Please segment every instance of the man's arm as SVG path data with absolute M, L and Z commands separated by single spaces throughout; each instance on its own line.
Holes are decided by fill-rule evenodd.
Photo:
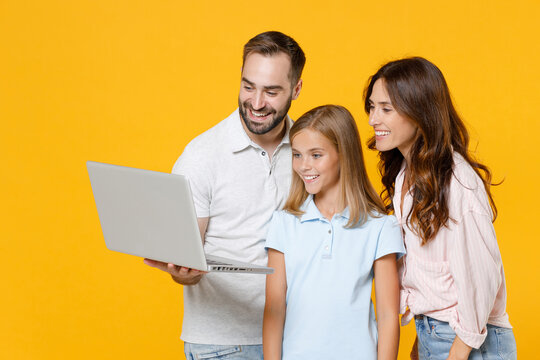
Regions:
M 144 263 L 149 266 L 156 268 L 165 272 L 171 275 L 172 279 L 176 282 L 182 285 L 194 285 L 198 283 L 206 272 L 198 270 L 185 267 L 179 266 L 172 264 L 149 259 L 144 259 Z M 209 217 L 197 219 L 203 245 L 205 240 L 205 236 L 209 220 Z

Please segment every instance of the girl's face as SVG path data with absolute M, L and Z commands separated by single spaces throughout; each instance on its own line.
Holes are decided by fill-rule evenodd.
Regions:
M 380 151 L 386 151 L 398 148 L 404 157 L 408 160 L 408 155 L 416 134 L 417 128 L 415 124 L 410 120 L 396 111 L 392 104 L 384 83 L 382 79 L 378 79 L 374 84 L 372 92 L 369 101 L 370 105 L 369 124 L 374 128 L 375 132 L 376 148 Z
M 293 169 L 304 182 L 305 188 L 308 193 L 320 196 L 326 195 L 335 196 L 339 193 L 339 155 L 336 148 L 333 143 L 319 132 L 309 129 L 304 129 L 295 135 L 292 141 L 292 150 L 293 158 L 292 163 Z

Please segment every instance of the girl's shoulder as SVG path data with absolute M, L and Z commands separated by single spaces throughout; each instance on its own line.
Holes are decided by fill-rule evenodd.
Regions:
M 282 224 L 291 223 L 291 224 L 299 221 L 299 216 L 293 214 L 285 210 L 277 210 L 273 212 L 272 220 L 270 220 L 274 223 L 280 223 Z
M 400 257 L 406 253 L 403 242 L 402 230 L 396 217 L 393 215 L 382 214 L 377 217 L 370 217 L 366 224 L 370 224 L 371 228 L 368 229 L 368 236 L 364 238 L 372 244 L 374 250 L 375 260 L 390 253 L 396 253 Z
M 365 228 L 376 229 L 379 231 L 381 231 L 386 228 L 400 227 L 397 219 L 395 215 L 379 214 L 375 215 L 369 215 L 366 222 L 360 227 Z

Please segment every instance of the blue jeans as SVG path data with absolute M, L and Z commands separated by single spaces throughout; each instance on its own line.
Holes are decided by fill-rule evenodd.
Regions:
M 262 345 L 217 345 L 197 344 L 185 342 L 184 345 L 184 351 L 187 360 L 217 359 L 222 360 L 263 360 L 263 350 Z
M 419 360 L 429 360 L 443 360 L 447 359 L 450 349 L 456 335 L 447 322 L 443 322 L 429 317 L 424 316 L 415 320 L 418 339 L 418 344 Z M 512 329 L 499 327 L 487 324 L 487 336 L 484 342 L 479 349 L 473 349 L 469 356 L 468 360 L 517 360 L 517 354 L 515 338 Z

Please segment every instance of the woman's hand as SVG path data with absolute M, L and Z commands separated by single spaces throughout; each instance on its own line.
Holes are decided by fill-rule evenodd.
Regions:
M 472 349 L 472 347 L 471 347 L 466 344 L 457 336 L 456 336 L 450 350 L 447 360 L 467 360 Z

